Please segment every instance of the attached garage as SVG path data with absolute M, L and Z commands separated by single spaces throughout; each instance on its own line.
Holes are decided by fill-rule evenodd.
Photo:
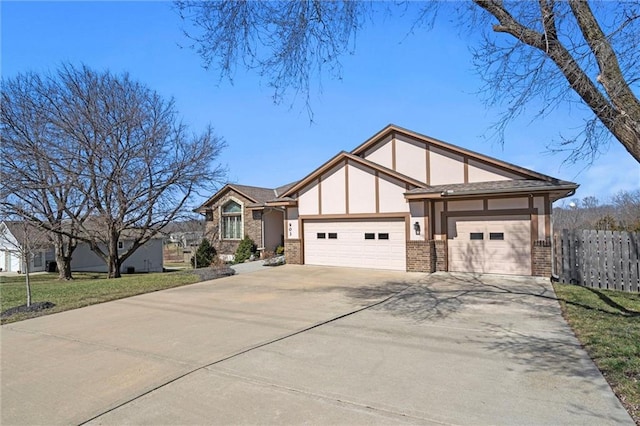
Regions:
M 304 263 L 313 265 L 353 267 L 406 271 L 406 227 L 404 218 L 392 219 L 358 220 L 304 220 L 303 224 L 304 234 Z
M 449 217 L 448 222 L 448 271 L 527 275 L 531 275 L 531 220 L 529 216 L 497 216 L 495 217 Z

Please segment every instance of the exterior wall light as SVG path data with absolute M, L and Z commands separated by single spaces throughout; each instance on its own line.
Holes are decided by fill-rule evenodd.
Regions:
M 421 230 L 420 229 L 420 225 L 418 221 L 416 221 L 413 226 L 414 230 L 416 235 L 420 235 Z

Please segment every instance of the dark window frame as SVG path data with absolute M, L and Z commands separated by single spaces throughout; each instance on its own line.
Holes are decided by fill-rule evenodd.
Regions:
M 471 241 L 477 241 L 484 240 L 484 232 L 471 232 L 469 237 Z
M 389 233 L 378 233 L 378 240 L 389 240 Z

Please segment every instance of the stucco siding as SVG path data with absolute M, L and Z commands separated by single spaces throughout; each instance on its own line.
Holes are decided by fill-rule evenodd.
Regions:
M 425 238 L 425 236 L 428 232 L 425 221 L 425 215 L 424 202 L 422 201 L 409 202 L 410 215 L 409 230 L 410 240 L 415 241 L 423 241 Z M 420 234 L 416 234 L 414 226 L 417 221 L 420 227 Z
M 348 164 L 348 176 L 349 180 L 348 184 L 349 192 L 349 214 L 366 213 L 370 213 L 375 212 L 376 206 L 376 197 L 375 182 L 376 178 L 372 169 L 356 164 Z
M 464 200 L 460 201 L 449 201 L 447 205 L 448 211 L 464 211 L 479 210 L 483 210 L 483 200 Z
M 299 229 L 299 209 L 295 207 L 290 207 L 286 209 L 285 230 L 285 234 L 287 239 L 297 240 L 300 238 Z
M 276 247 L 283 244 L 284 233 L 283 230 L 283 212 L 278 210 L 268 210 L 263 214 L 264 234 L 264 248 L 269 251 L 275 251 Z
M 536 208 L 538 213 L 537 218 L 537 223 L 538 235 L 533 238 L 539 240 L 544 240 L 547 236 L 545 232 L 545 216 L 547 213 L 545 207 L 545 202 L 543 197 L 534 197 L 533 204 L 534 208 Z M 551 237 L 550 235 L 547 237 Z
M 319 189 L 317 183 L 305 187 L 300 191 L 298 200 L 299 210 L 299 215 L 314 215 L 319 214 Z
M 523 178 L 513 173 L 508 172 L 475 160 L 469 158 L 468 165 L 468 178 L 469 182 L 483 182 L 507 180 L 517 179 L 521 179 Z
M 321 210 L 322 214 L 346 214 L 346 190 L 345 171 L 344 164 L 340 164 L 321 176 Z
M 514 209 L 525 209 L 529 207 L 529 203 L 528 198 L 521 197 L 517 198 L 508 198 L 488 199 L 488 210 Z
M 365 152 L 364 158 L 370 161 L 374 162 L 390 169 L 393 169 L 393 152 L 391 138 L 389 137 Z
M 430 161 L 430 185 L 435 185 L 457 183 L 464 183 L 464 161 L 462 156 L 431 146 L 429 155 Z
M 404 195 L 407 190 L 405 184 L 400 180 L 382 175 L 380 175 L 378 184 L 379 190 L 379 209 L 380 213 L 395 212 L 409 212 L 409 207 Z
M 396 171 L 413 178 L 421 182 L 426 182 L 426 150 L 424 144 L 407 140 L 406 141 L 398 138 L 396 141 Z

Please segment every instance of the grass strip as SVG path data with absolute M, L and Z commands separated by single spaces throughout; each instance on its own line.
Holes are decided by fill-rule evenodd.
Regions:
M 190 271 L 124 275 L 117 279 L 107 279 L 107 273 L 74 273 L 74 281 L 59 281 L 57 273 L 36 274 L 31 276 L 32 299 L 33 303 L 46 301 L 56 304 L 53 308 L 41 311 L 17 313 L 1 320 L 2 324 L 73 309 L 104 302 L 193 283 L 201 281 L 201 277 Z M 25 276 L 14 276 L 12 277 L 3 277 L 0 286 L 0 311 L 26 304 Z
M 554 288 L 562 306 L 563 315 L 588 353 L 602 373 L 635 422 L 640 426 L 640 294 L 587 288 L 579 286 L 555 283 Z

